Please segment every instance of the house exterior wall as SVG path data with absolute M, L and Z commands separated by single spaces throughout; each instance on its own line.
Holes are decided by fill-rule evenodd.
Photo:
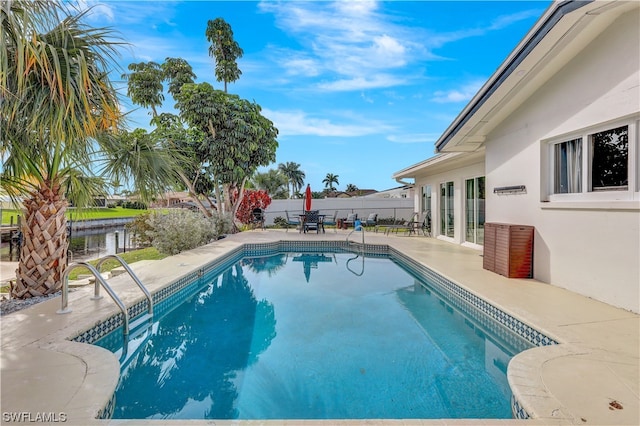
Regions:
M 421 206 L 422 187 L 430 184 L 432 192 L 431 209 L 432 214 L 431 221 L 431 235 L 436 238 L 454 243 L 467 245 L 465 242 L 465 218 L 464 214 L 465 208 L 465 180 L 473 178 L 480 177 L 485 175 L 485 166 L 484 162 L 480 160 L 472 164 L 450 169 L 439 173 L 434 173 L 427 176 L 416 176 L 415 181 L 415 186 L 414 203 L 416 210 L 420 215 L 419 219 L 423 221 L 424 217 Z M 440 235 L 440 195 L 439 193 L 440 183 L 454 182 L 454 237 L 452 238 Z M 469 245 L 471 248 L 482 249 L 481 246 L 473 245 Z
M 488 135 L 485 146 L 486 154 L 487 222 L 503 222 L 535 226 L 534 278 L 636 312 L 640 312 L 640 217 L 638 184 L 640 100 L 640 50 L 638 46 L 639 17 L 637 13 L 627 13 L 616 20 L 585 49 L 575 57 L 521 106 Z M 551 196 L 550 141 L 571 137 L 572 133 L 614 125 L 621 120 L 629 124 L 630 190 L 579 194 L 583 198 Z M 494 187 L 526 184 L 526 193 L 500 195 L 492 193 Z

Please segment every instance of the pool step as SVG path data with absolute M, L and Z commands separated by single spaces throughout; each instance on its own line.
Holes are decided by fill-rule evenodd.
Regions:
M 137 318 L 130 323 L 129 332 L 129 339 L 133 339 L 138 336 L 147 331 L 152 324 L 153 316 L 148 313 L 146 313 L 141 316 Z

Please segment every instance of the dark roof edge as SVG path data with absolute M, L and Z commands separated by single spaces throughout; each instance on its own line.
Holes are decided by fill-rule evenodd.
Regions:
M 567 0 L 555 5 L 555 9 L 538 29 L 527 41 L 507 65 L 497 76 L 493 82 L 488 86 L 482 95 L 464 115 L 452 129 L 447 131 L 436 143 L 435 148 L 438 153 L 447 144 L 477 111 L 493 94 L 501 85 L 513 72 L 517 67 L 564 16 L 596 0 Z

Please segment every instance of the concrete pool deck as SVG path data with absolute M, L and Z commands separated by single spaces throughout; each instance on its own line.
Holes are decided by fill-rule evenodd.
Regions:
M 72 342 L 68 340 L 117 312 L 117 306 L 107 297 L 98 301 L 90 300 L 94 289 L 90 286 L 71 292 L 68 299 L 72 313 L 59 315 L 60 297 L 2 317 L 1 322 L 1 363 L 0 367 L 2 423 L 38 420 L 48 416 L 49 422 L 60 422 L 62 415 L 68 424 L 224 424 L 250 423 L 255 424 L 419 424 L 442 425 L 485 424 L 640 424 L 640 316 L 541 282 L 525 279 L 508 279 L 483 269 L 481 252 L 431 238 L 365 232 L 365 242 L 369 244 L 387 244 L 432 269 L 525 323 L 558 341 L 559 345 L 534 348 L 517 355 L 509 364 L 508 377 L 514 394 L 534 420 L 441 420 L 265 421 L 186 421 L 95 420 L 94 416 L 104 407 L 117 383 L 119 367 L 117 359 L 109 352 L 96 346 Z M 280 240 L 344 240 L 349 231 L 303 234 L 296 231 L 256 230 L 237 234 L 200 248 L 149 264 L 137 266 L 133 270 L 152 292 L 246 243 L 263 243 Z M 127 305 L 142 298 L 141 293 L 125 274 L 108 280 Z

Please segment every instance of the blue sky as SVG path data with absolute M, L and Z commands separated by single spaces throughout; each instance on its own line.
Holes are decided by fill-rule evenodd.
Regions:
M 260 171 L 291 161 L 299 164 L 313 190 L 322 191 L 327 173 L 338 175 L 340 191 L 351 183 L 362 189 L 382 190 L 400 186 L 391 177 L 393 173 L 433 155 L 435 141 L 524 36 L 549 5 L 549 1 L 396 1 L 388 2 L 360 1 L 104 1 L 82 0 L 82 6 L 94 6 L 88 18 L 91 25 L 112 27 L 129 45 L 118 60 L 123 69 L 114 74 L 119 76 L 131 62 L 154 61 L 160 63 L 167 57 L 182 57 L 191 64 L 200 82 L 207 81 L 220 90 L 224 86 L 215 80 L 213 59 L 208 56 L 208 43 L 204 34 L 208 21 L 220 17 L 230 24 L 245 55 L 238 62 L 243 75 L 229 87 L 229 92 L 258 103 L 279 130 L 276 163 Z M 130 113 L 132 127 L 150 128 L 148 111 L 138 110 L 125 100 L 123 108 Z M 172 110 L 173 100 L 167 95 L 164 110 Z

